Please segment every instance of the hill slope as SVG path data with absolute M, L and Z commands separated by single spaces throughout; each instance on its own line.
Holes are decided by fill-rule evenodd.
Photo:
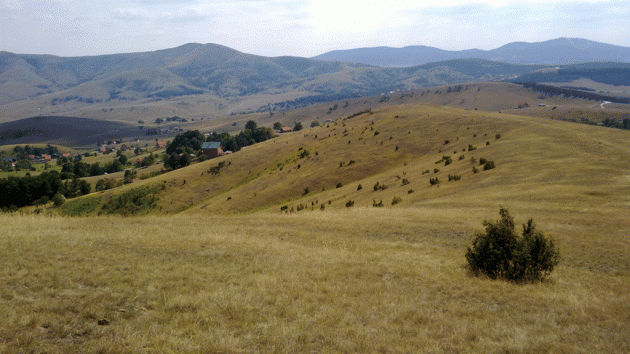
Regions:
M 176 115 L 186 117 L 205 117 L 251 111 L 270 110 L 277 103 L 293 107 L 362 95 L 479 80 L 493 80 L 509 78 L 542 68 L 498 63 L 481 60 L 468 60 L 452 61 L 410 68 L 381 68 L 292 57 L 271 58 L 246 54 L 215 44 L 190 44 L 179 47 L 152 52 L 70 58 L 36 55 L 22 55 L 0 52 L 0 119 L 4 121 L 39 115 L 59 115 L 134 122 L 138 120 Z
M 8 316 L 0 334 L 8 351 L 46 350 L 52 352 L 165 350 L 199 352 L 291 352 L 571 352 L 605 353 L 630 349 L 628 335 L 630 259 L 628 253 L 630 198 L 630 132 L 531 117 L 431 106 L 409 100 L 420 96 L 447 100 L 450 94 L 399 94 L 353 102 L 332 112 L 355 110 L 317 128 L 290 133 L 235 153 L 113 190 L 67 201 L 64 207 L 99 203 L 144 186 L 157 186 L 155 216 L 133 218 L 113 217 L 66 218 L 30 215 L 0 215 L 5 231 L 0 237 L 0 252 L 6 264 L 0 307 Z M 532 216 L 540 229 L 553 237 L 563 260 L 549 279 L 539 284 L 516 284 L 471 276 L 465 267 L 464 252 L 484 219 L 496 219 L 499 204 L 509 208 L 519 224 Z M 528 91 L 513 85 L 496 86 L 516 98 Z M 480 95 L 491 92 L 487 85 L 467 89 Z M 480 158 L 494 161 L 495 169 L 483 170 Z M 441 183 L 431 186 L 428 179 L 437 177 Z M 364 105 L 380 103 L 369 111 Z
M 48 116 L 50 117 L 36 117 L 5 123 L 0 123 L 0 144 L 4 145 L 13 144 L 30 144 L 43 142 L 59 144 L 70 146 L 94 144 L 98 141 L 125 138 L 134 136 L 143 135 L 136 126 L 120 123 L 102 121 L 82 118 Z

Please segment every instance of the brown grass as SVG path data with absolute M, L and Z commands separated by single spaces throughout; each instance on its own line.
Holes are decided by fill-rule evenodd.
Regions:
M 626 352 L 630 347 L 627 335 L 630 313 L 627 276 L 584 267 L 570 257 L 574 249 L 561 242 L 564 261 L 550 280 L 540 284 L 520 285 L 471 277 L 465 270 L 463 252 L 472 231 L 481 227 L 480 221 L 473 217 L 454 222 L 461 214 L 457 211 L 356 208 L 335 213 L 312 213 L 297 215 L 259 214 L 241 217 L 101 218 L 69 218 L 21 216 L 2 216 L 3 231 L 0 250 L 4 264 L 1 276 L 0 313 L 4 319 L 0 329 L 0 348 L 5 352 L 210 352 L 367 352 L 434 352 L 525 353 Z M 97 325 L 104 318 L 109 325 Z
M 0 281 L 0 352 L 175 352 L 232 353 L 250 352 L 323 353 L 338 352 L 605 353 L 630 351 L 629 329 L 630 317 L 630 251 L 627 238 L 630 227 L 630 132 L 538 118 L 422 105 L 411 103 L 373 109 L 373 113 L 282 136 L 226 156 L 104 193 L 105 198 L 145 183 L 166 183 L 155 214 L 180 214 L 170 217 L 116 218 L 63 218 L 55 216 L 1 215 L 0 255 L 3 265 Z M 522 285 L 471 277 L 465 268 L 464 250 L 484 219 L 496 218 L 499 205 L 507 206 L 520 224 L 533 217 L 540 229 L 553 237 L 561 252 L 561 264 L 547 282 Z M 494 160 L 497 168 L 473 174 L 470 157 Z M 300 203 L 308 208 L 298 213 L 280 213 L 280 205 L 295 209 Z M 369 102 L 348 108 L 346 115 L 365 109 Z M 227 165 L 216 175 L 208 171 L 222 161 Z M 447 182 L 448 173 L 462 175 L 461 181 Z M 428 178 L 437 176 L 443 183 L 431 187 Z M 448 154 L 453 164 L 434 163 Z M 385 190 L 373 191 L 376 182 L 389 186 Z M 299 158 L 300 147 L 311 152 L 308 157 Z M 382 199 L 385 207 L 375 209 L 371 204 Z M 356 203 L 351 209 L 345 206 L 349 199 Z M 391 207 L 396 195 L 403 201 Z M 478 149 L 467 152 L 469 143 Z

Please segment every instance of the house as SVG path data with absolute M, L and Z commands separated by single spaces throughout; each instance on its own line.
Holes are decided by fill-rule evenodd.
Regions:
M 527 108 L 529 107 L 529 104 L 524 102 L 518 104 L 518 109 Z
M 290 127 L 285 126 L 281 128 L 280 131 L 282 133 L 292 132 L 294 130 Z
M 166 146 L 166 142 L 162 140 L 157 140 L 155 146 L 156 149 L 164 148 Z
M 204 142 L 201 147 L 201 151 L 203 155 L 209 158 L 212 158 L 217 157 L 223 155 L 223 153 L 220 142 Z

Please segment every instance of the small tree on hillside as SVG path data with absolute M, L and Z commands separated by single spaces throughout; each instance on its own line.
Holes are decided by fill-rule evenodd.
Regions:
M 251 120 L 249 120 L 245 125 L 245 129 L 248 129 L 253 131 L 256 130 L 257 126 L 257 123 L 255 121 Z
M 551 273 L 559 261 L 559 252 L 552 240 L 545 237 L 543 233 L 535 229 L 535 225 L 532 219 L 523 225 L 523 232 L 521 238 L 516 233 L 514 220 L 506 208 L 501 207 L 500 211 L 501 219 L 496 221 L 484 221 L 483 224 L 486 228 L 486 234 L 477 234 L 473 240 L 472 246 L 467 249 L 465 256 L 471 270 L 476 275 L 484 274 L 493 279 L 500 278 L 519 282 L 540 280 Z

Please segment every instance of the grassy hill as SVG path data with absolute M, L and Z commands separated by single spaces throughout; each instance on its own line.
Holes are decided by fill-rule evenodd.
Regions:
M 630 316 L 628 239 L 630 203 L 630 132 L 543 118 L 411 102 L 413 98 L 447 99 L 447 94 L 388 95 L 390 106 L 381 96 L 350 103 L 326 114 L 327 107 L 314 107 L 287 114 L 307 121 L 333 119 L 329 124 L 284 135 L 225 156 L 116 189 L 65 202 L 64 208 L 97 212 L 99 207 L 132 190 L 153 189 L 143 199 L 149 216 L 136 218 L 109 216 L 70 218 L 51 215 L 1 215 L 0 253 L 5 265 L 0 275 L 0 312 L 5 320 L 0 330 L 0 348 L 8 352 L 42 350 L 53 353 L 114 351 L 241 352 L 337 352 L 604 353 L 630 350 L 626 327 Z M 472 235 L 481 229 L 483 219 L 497 219 L 499 204 L 509 208 L 519 224 L 532 216 L 540 228 L 553 237 L 561 252 L 562 262 L 550 279 L 538 284 L 517 284 L 472 277 L 465 268 L 464 253 Z M 516 84 L 502 87 L 516 100 L 524 93 Z M 493 160 L 495 168 L 484 171 L 479 158 Z M 491 93 L 489 86 L 469 87 L 468 92 Z M 432 186 L 428 179 L 438 177 L 440 183 Z M 449 183 L 448 174 L 462 177 Z M 374 189 L 376 183 L 387 188 Z
M 407 68 L 383 68 L 294 57 L 264 57 L 246 54 L 215 44 L 189 44 L 180 47 L 151 52 L 70 58 L 36 55 L 20 55 L 4 52 L 0 53 L 0 120 L 6 121 L 39 115 L 60 115 L 128 122 L 176 115 L 191 118 L 210 118 L 235 112 L 266 111 L 291 108 L 361 95 L 472 81 L 511 78 L 543 67 L 505 64 L 476 59 L 463 59 Z
M 382 201 L 385 209 L 409 209 L 419 213 L 447 213 L 440 221 L 448 223 L 475 216 L 479 220 L 502 204 L 557 226 L 553 233 L 574 237 L 565 232 L 577 228 L 572 223 L 582 225 L 578 234 L 607 230 L 611 237 L 620 241 L 623 233 L 617 229 L 621 210 L 627 210 L 629 155 L 628 131 L 576 124 L 539 118 L 412 104 L 402 104 L 360 114 L 352 118 L 341 118 L 319 127 L 287 134 L 242 150 L 235 154 L 207 161 L 142 182 L 148 185 L 163 185 L 152 213 L 163 214 L 185 213 L 200 216 L 217 214 L 226 215 L 264 211 L 279 215 L 284 205 L 289 213 L 332 213 L 347 209 L 347 202 L 352 201 L 356 210 L 371 210 Z M 143 184 L 135 184 L 103 193 L 101 203 Z M 496 168 L 485 171 L 479 162 L 481 158 L 494 161 Z M 611 256 L 612 262 L 625 269 L 630 269 L 628 262 Z M 438 177 L 440 183 L 432 186 L 429 179 Z M 449 181 L 449 176 L 460 176 L 461 180 Z M 402 199 L 397 205 L 391 205 L 395 197 Z M 375 190 L 377 182 L 387 188 Z M 447 164 L 444 157 L 450 157 L 452 163 Z
M 94 144 L 98 141 L 105 141 L 111 139 L 130 138 L 128 137 L 142 136 L 143 132 L 139 130 L 137 126 L 121 123 L 90 119 L 70 117 L 48 116 L 47 117 L 41 116 L 4 123 L 0 123 L 0 144 L 6 145 L 11 144 L 30 144 L 43 142 L 71 146 Z

